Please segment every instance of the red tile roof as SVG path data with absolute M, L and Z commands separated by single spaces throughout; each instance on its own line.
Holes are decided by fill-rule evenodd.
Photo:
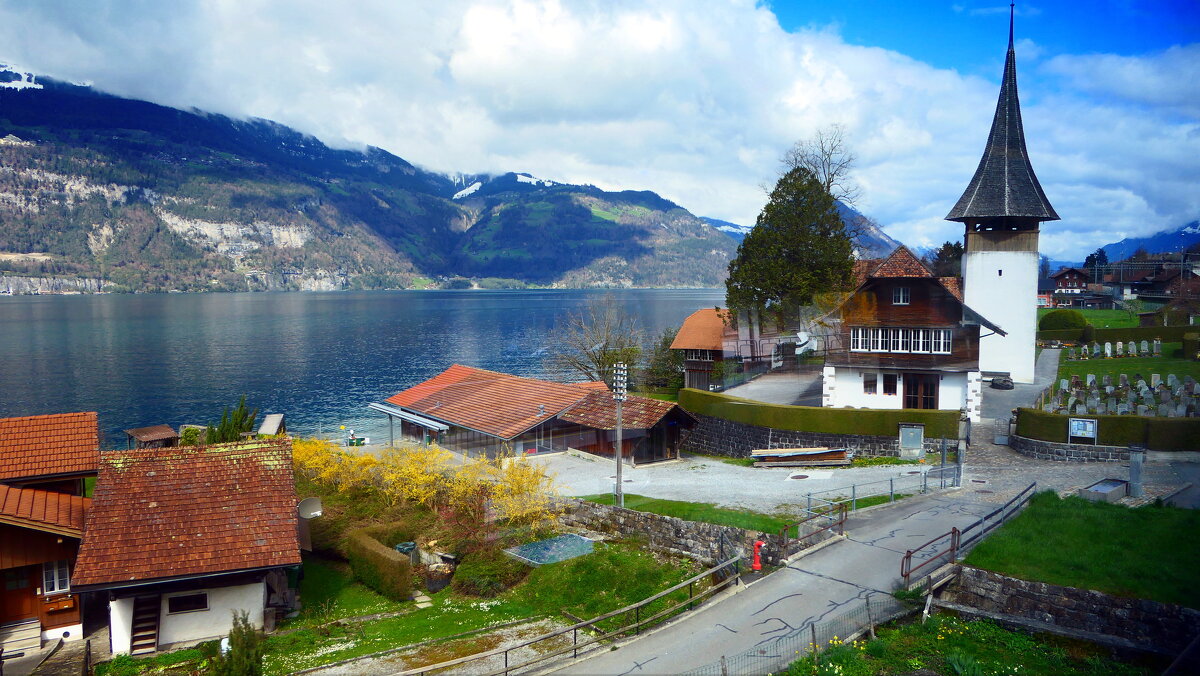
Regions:
M 907 247 L 900 245 L 868 276 L 876 278 L 898 278 L 933 277 L 932 273 Z
M 961 302 L 964 301 L 962 285 L 962 279 L 959 277 L 939 277 L 938 280 L 946 290 Z
M 862 284 L 883 261 L 883 259 L 861 259 L 854 261 L 853 268 L 853 275 L 856 286 Z
M 150 442 L 171 439 L 177 439 L 180 435 L 170 426 L 163 424 L 146 427 L 125 430 L 125 433 L 140 442 Z
M 588 381 L 590 382 L 572 383 L 572 385 L 590 391 L 600 391 L 605 392 L 610 391 L 608 385 L 603 381 Z
M 561 420 L 600 429 L 616 429 L 616 406 L 611 394 L 601 393 L 591 393 L 583 400 L 559 416 Z M 622 406 L 622 423 L 625 428 L 634 429 L 650 429 L 673 409 L 678 408 L 676 403 L 635 396 L 629 396 Z M 690 416 L 685 410 L 679 409 L 684 414 Z
M 73 578 L 75 586 L 97 586 L 300 564 L 297 534 L 297 518 L 290 439 L 271 439 L 198 447 L 150 448 L 105 452 Z
M 97 472 L 99 460 L 99 438 L 96 412 L 81 412 L 0 419 L 0 481 L 36 477 Z
M 471 429 L 508 440 L 551 418 L 588 395 L 589 387 L 527 378 L 455 364 L 437 376 L 388 398 L 387 402 L 422 415 L 457 426 Z
M 723 313 L 714 308 L 705 308 L 697 311 L 688 316 L 679 330 L 669 349 L 692 349 L 723 350 L 722 338 L 725 327 Z
M 77 538 L 81 537 L 84 527 L 85 511 L 89 509 L 92 499 L 53 491 L 29 488 L 17 488 L 0 484 L 0 522 L 21 527 Z

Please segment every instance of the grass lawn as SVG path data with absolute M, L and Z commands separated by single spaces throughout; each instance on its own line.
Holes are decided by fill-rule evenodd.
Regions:
M 412 607 L 411 603 L 393 601 L 379 594 L 362 584 L 355 581 L 347 563 L 306 554 L 303 565 L 304 577 L 300 584 L 300 593 L 303 607 L 299 617 L 286 622 L 285 627 L 298 626 L 308 626 L 330 622 L 338 619 L 397 611 Z
M 1132 316 L 1124 310 L 1112 310 L 1085 309 L 1079 310 L 1090 324 L 1098 328 L 1124 328 L 1137 327 L 1139 321 L 1136 315 Z M 1042 317 L 1053 309 L 1039 308 L 1038 313 L 1039 324 Z
M 811 657 L 796 662 L 780 673 L 789 676 L 809 676 L 813 674 L 851 676 L 914 673 L 935 673 L 941 676 L 959 676 L 967 674 L 1052 674 L 1056 676 L 1127 676 L 1159 674 L 1165 665 L 1156 663 L 1121 663 L 1110 660 L 1108 649 L 1090 643 L 1043 634 L 1035 635 L 1009 631 L 987 620 L 967 621 L 943 614 L 935 614 L 925 623 L 894 624 L 878 628 L 876 640 L 861 640 L 848 645 L 834 640 L 819 652 L 819 668 Z
M 1067 360 L 1065 350 L 1060 358 L 1058 379 L 1069 379 L 1073 374 L 1085 379 L 1087 374 L 1095 374 L 1099 381 L 1104 375 L 1110 375 L 1115 385 L 1121 373 L 1127 374 L 1132 381 L 1135 374 L 1141 373 L 1148 382 L 1152 373 L 1159 373 L 1165 381 L 1168 374 L 1174 374 L 1180 379 L 1189 374 L 1200 381 L 1200 362 L 1182 358 L 1182 342 L 1163 343 L 1163 357 L 1128 357 L 1108 359 Z
M 628 493 L 624 494 L 624 506 L 629 509 L 679 518 L 687 520 L 736 527 L 754 531 L 777 533 L 794 520 L 760 513 L 748 510 L 738 510 L 718 507 L 710 503 L 688 502 L 653 498 Z M 600 504 L 613 505 L 613 496 L 609 494 L 599 494 L 581 498 Z
M 673 394 L 667 394 L 647 392 L 631 392 L 630 394 L 637 396 L 653 399 L 670 402 L 674 403 L 678 401 L 678 397 L 677 393 Z
M 1163 507 L 1146 507 L 1135 509 L 1104 503 L 1094 503 L 1075 497 L 1060 499 L 1051 491 L 1037 494 L 1025 510 L 972 550 L 964 563 L 1022 579 L 1097 590 L 1124 597 L 1142 598 L 1200 608 L 1200 588 L 1196 584 L 1196 566 L 1200 556 L 1200 511 Z

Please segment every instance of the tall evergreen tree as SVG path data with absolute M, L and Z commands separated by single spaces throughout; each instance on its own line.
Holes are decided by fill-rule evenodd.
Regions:
M 810 305 L 817 294 L 849 288 L 853 269 L 852 242 L 838 213 L 834 199 L 810 171 L 802 166 L 790 170 L 780 178 L 756 222 L 756 226 L 741 243 L 736 256 L 729 264 L 726 300 L 731 310 L 761 310 L 772 315 L 781 326 L 788 325 L 797 315 L 801 306 Z
M 960 242 L 946 241 L 925 259 L 935 276 L 944 277 L 950 277 L 961 276 L 961 262 L 964 252 L 964 245 Z
M 257 409 L 249 410 L 246 405 L 246 396 L 242 395 L 236 408 L 231 410 L 227 407 L 224 411 L 220 421 L 217 426 L 208 425 L 204 439 L 207 444 L 222 443 L 241 440 L 242 434 L 253 431 L 254 423 L 258 413 Z

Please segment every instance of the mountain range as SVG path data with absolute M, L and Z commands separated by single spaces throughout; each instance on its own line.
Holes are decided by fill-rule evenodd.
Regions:
M 482 286 L 544 285 L 574 287 L 719 286 L 738 241 L 680 206 L 650 191 L 606 191 L 593 186 L 565 184 L 524 174 L 448 176 L 423 170 L 382 149 L 342 150 L 266 119 L 240 120 L 195 110 L 186 111 L 104 94 L 88 87 L 41 79 L 0 67 L 0 277 L 87 278 L 106 288 L 129 291 L 378 288 L 421 288 L 469 277 Z
M 1193 221 L 1173 230 L 1166 230 L 1149 236 L 1137 238 L 1125 238 L 1118 242 L 1108 244 L 1102 247 L 1106 254 L 1109 261 L 1115 262 L 1128 258 L 1140 249 L 1150 253 L 1174 253 L 1185 251 L 1194 246 L 1200 245 L 1200 221 Z

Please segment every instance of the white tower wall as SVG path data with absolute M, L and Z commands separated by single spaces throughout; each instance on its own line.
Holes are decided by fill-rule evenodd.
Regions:
M 1008 335 L 993 334 L 986 326 L 981 326 L 980 351 L 980 370 L 986 372 L 1008 372 L 1016 383 L 1032 383 L 1034 378 L 1037 302 L 1038 255 L 1036 251 L 968 251 L 963 256 L 964 303 L 1004 330 Z

